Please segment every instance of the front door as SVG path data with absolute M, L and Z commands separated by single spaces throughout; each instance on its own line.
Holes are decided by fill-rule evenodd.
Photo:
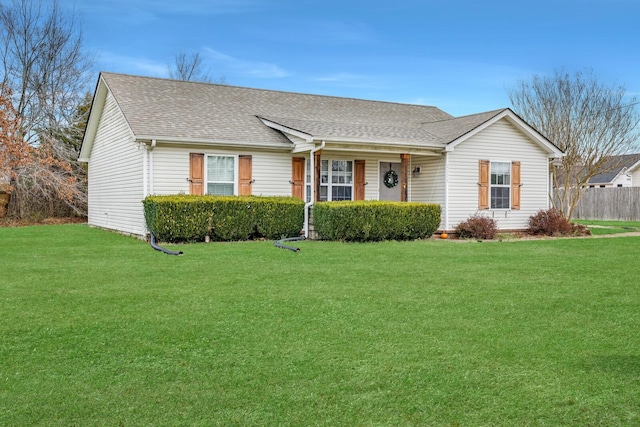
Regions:
M 401 168 L 401 163 L 380 162 L 379 183 L 379 200 L 384 201 L 401 201 L 401 184 L 400 180 Z M 397 181 L 393 178 L 397 177 Z M 387 179 L 385 184 L 385 178 Z

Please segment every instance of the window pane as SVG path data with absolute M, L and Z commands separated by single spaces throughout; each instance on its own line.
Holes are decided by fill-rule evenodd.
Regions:
M 491 185 L 510 185 L 510 163 L 504 162 L 495 162 L 491 164 Z
M 332 199 L 333 201 L 344 200 L 352 200 L 352 188 L 348 186 L 332 186 Z
M 223 181 L 232 182 L 234 181 L 234 158 L 225 156 L 209 156 L 207 160 L 208 163 L 207 178 L 209 182 Z
M 328 187 L 326 186 L 322 186 L 320 187 L 320 191 L 319 200 L 322 201 L 327 201 Z
M 208 183 L 207 188 L 207 193 L 214 195 L 234 195 L 234 184 L 216 183 Z
M 510 187 L 491 187 L 491 209 L 510 209 Z
M 332 161 L 331 183 L 336 184 L 351 184 L 352 180 L 353 172 L 352 173 L 353 166 L 353 162 L 349 161 L 339 160 Z

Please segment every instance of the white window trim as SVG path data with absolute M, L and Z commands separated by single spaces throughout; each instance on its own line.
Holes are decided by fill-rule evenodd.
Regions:
M 489 170 L 489 210 L 494 211 L 510 211 L 512 202 L 511 186 L 512 180 L 512 160 L 491 160 Z M 493 163 L 504 163 L 508 164 L 509 169 L 509 184 L 492 184 L 491 175 L 492 177 Z M 491 189 L 494 187 L 499 188 L 508 188 L 509 202 L 509 208 L 492 208 L 492 193 Z
M 325 184 L 322 183 L 322 171 L 320 177 L 320 187 L 327 187 L 327 201 L 332 201 L 331 194 L 331 187 L 334 186 L 348 187 L 351 188 L 351 201 L 353 201 L 355 189 L 355 160 L 351 158 L 328 158 L 321 158 L 320 163 L 320 168 L 323 161 L 327 161 L 328 167 L 328 182 Z M 343 161 L 351 163 L 351 172 L 352 176 L 351 183 L 349 184 L 332 183 L 331 180 L 331 166 L 333 161 Z
M 208 191 L 208 186 L 210 182 L 208 175 L 208 161 L 209 157 L 230 157 L 234 158 L 234 172 L 233 191 L 233 195 L 236 196 L 238 195 L 239 179 L 239 172 L 238 168 L 239 164 L 239 155 L 235 154 L 221 153 L 207 153 L 205 156 L 205 169 L 204 178 L 205 190 L 205 194 L 209 194 Z M 222 183 L 232 183 L 230 182 L 219 182 Z

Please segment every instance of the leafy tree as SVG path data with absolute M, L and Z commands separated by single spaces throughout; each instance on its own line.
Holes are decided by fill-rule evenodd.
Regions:
M 43 138 L 38 146 L 33 146 L 24 140 L 20 127 L 20 119 L 11 101 L 11 91 L 5 87 L 0 90 L 0 185 L 4 191 L 10 193 L 9 215 L 20 218 L 33 215 L 53 216 L 60 211 L 62 205 L 80 214 L 84 213 L 82 203 L 86 198 L 71 165 L 59 151 L 59 145 L 51 138 Z
M 567 219 L 571 219 L 575 208 L 583 195 L 589 179 L 598 174 L 608 172 L 619 166 L 611 160 L 613 155 L 624 154 L 637 148 L 639 115 L 633 107 L 637 98 L 627 96 L 625 88 L 621 86 L 607 86 L 599 82 L 591 70 L 584 72 L 577 72 L 572 75 L 562 71 L 556 71 L 553 76 L 534 75 L 530 81 L 522 81 L 516 86 L 508 90 L 508 95 L 516 113 L 565 152 L 560 168 L 552 167 L 552 177 L 554 192 L 553 202 L 555 207 L 561 211 Z
M 15 122 L 15 132 L 13 146 L 20 146 L 22 163 L 17 167 L 14 157 L 4 155 L 11 160 L 5 164 L 5 179 L 9 180 L 12 193 L 10 214 L 20 217 L 27 215 L 52 215 L 67 214 L 71 211 L 83 213 L 86 196 L 75 173 L 79 170 L 75 164 L 77 146 L 69 145 L 70 141 L 55 138 L 62 134 L 65 127 L 73 127 L 74 118 L 88 83 L 92 60 L 82 49 L 82 35 L 75 15 L 62 12 L 57 0 L 13 0 L 0 3 L 0 82 L 3 88 L 3 103 L 10 103 Z M 6 137 L 1 148 L 6 154 L 14 151 L 6 147 Z
M 70 153 L 72 159 L 76 159 L 79 155 L 91 108 L 93 99 L 91 93 L 87 92 L 75 111 L 70 120 L 70 124 L 59 129 L 53 132 L 53 137 L 69 149 Z

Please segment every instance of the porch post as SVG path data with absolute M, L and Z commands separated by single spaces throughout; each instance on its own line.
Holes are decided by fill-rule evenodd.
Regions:
M 322 150 L 319 150 L 314 153 L 314 186 L 315 184 L 314 194 L 315 202 L 319 201 L 320 196 L 320 192 L 321 162 L 321 156 Z
M 401 201 L 405 202 L 409 200 L 408 193 L 409 166 L 410 158 L 410 154 L 404 153 L 400 155 L 401 159 L 401 174 L 400 178 L 401 192 Z

